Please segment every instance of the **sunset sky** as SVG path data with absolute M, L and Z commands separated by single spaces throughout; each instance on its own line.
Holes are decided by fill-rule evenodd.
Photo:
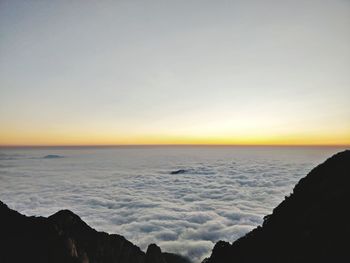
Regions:
M 350 0 L 274 1 L 249 0 L 215 1 L 44 1 L 6 1 L 0 0 L 0 145 L 87 145 L 142 144 L 219 144 L 350 145 Z

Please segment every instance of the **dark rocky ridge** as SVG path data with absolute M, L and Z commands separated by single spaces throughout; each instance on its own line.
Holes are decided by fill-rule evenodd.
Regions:
M 295 186 L 293 193 L 274 209 L 272 214 L 265 217 L 263 225 L 258 227 L 231 244 L 220 240 L 215 246 L 210 257 L 203 262 L 208 263 L 249 263 L 256 262 L 283 263 L 338 262 L 350 262 L 350 160 L 350 151 L 348 150 L 337 154 L 315 168 Z
M 8 208 L 5 204 L 0 201 L 0 263 L 7 263 L 27 262 L 46 263 L 140 263 L 190 263 L 187 259 L 177 255 L 169 253 L 162 253 L 159 247 L 154 244 L 150 245 L 146 253 L 120 235 L 99 232 L 90 227 L 76 215 L 72 212 L 68 210 L 62 210 L 47 218 L 43 217 L 28 217 Z

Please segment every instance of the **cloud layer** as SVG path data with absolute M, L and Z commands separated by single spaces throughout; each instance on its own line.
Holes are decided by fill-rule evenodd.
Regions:
M 221 240 L 233 241 L 261 223 L 263 216 L 269 213 L 291 190 L 295 183 L 315 165 L 340 149 L 326 148 L 296 148 L 292 149 L 268 148 L 168 148 L 151 148 L 131 149 L 114 148 L 116 149 L 34 150 L 0 150 L 0 198 L 12 208 L 28 215 L 49 215 L 63 208 L 71 209 L 89 224 L 98 230 L 121 234 L 144 250 L 151 243 L 156 243 L 165 251 L 178 253 L 198 261 L 209 255 L 215 242 Z M 42 159 L 45 155 L 58 155 L 66 158 Z M 179 169 L 185 172 L 171 174 Z

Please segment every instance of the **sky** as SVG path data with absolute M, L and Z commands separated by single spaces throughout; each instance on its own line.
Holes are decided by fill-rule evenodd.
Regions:
M 350 0 L 272 1 L 249 0 L 213 1 L 42 1 L 0 1 L 0 145 L 99 145 L 142 144 L 271 144 L 294 145 L 350 145 Z

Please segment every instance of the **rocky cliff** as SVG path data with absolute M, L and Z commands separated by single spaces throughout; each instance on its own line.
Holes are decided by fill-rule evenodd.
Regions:
M 75 214 L 68 210 L 62 210 L 47 218 L 43 217 L 28 217 L 8 208 L 5 204 L 0 201 L 0 263 L 32 262 L 39 263 L 137 263 L 188 263 L 188 260 L 180 256 L 169 253 L 162 253 L 159 247 L 154 244 L 150 245 L 146 254 L 141 250 L 123 237 L 115 234 L 111 235 L 103 232 L 99 232 L 90 227 Z
M 215 246 L 210 257 L 204 261 L 208 263 L 223 263 L 282 262 L 286 263 L 335 262 L 350 262 L 350 160 L 350 151 L 345 151 L 335 155 L 314 169 L 294 187 L 293 193 L 274 209 L 272 214 L 265 217 L 263 225 L 257 228 L 231 244 L 220 240 Z

